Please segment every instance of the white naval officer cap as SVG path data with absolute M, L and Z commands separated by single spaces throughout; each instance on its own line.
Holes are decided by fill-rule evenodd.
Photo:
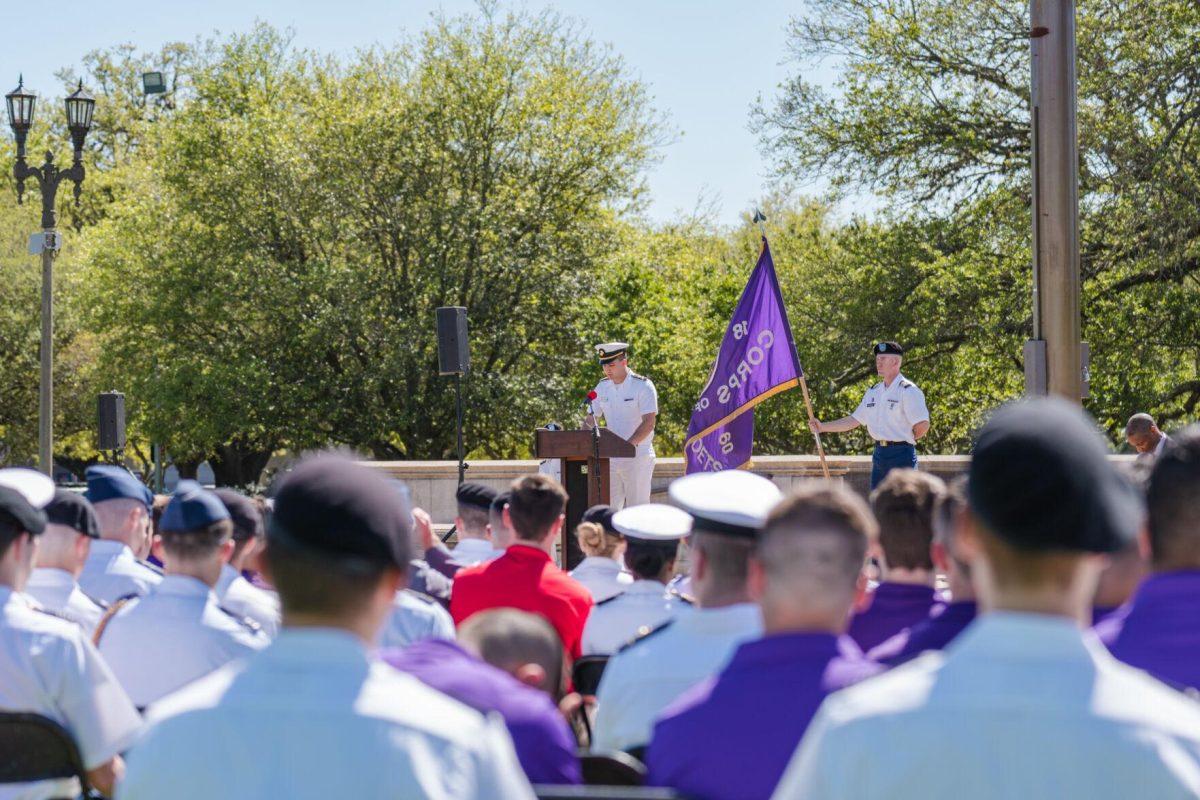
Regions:
M 678 541 L 690 533 L 693 521 L 691 515 L 677 507 L 659 503 L 648 503 L 625 508 L 617 512 L 612 518 L 612 524 L 615 529 L 629 538 L 652 542 L 665 542 Z
M 668 496 L 672 503 L 688 513 L 693 519 L 693 530 L 742 537 L 755 538 L 770 512 L 783 496 L 779 488 L 768 479 L 747 471 L 733 470 L 695 473 L 676 480 L 669 485 Z
M 611 342 L 596 345 L 595 348 L 598 361 L 601 365 L 611 362 L 626 356 L 629 345 L 624 342 Z
M 14 490 L 23 496 L 26 501 L 37 510 L 42 510 L 53 500 L 55 492 L 55 484 L 49 477 L 42 473 L 28 468 L 2 468 L 0 472 L 0 486 L 4 486 Z

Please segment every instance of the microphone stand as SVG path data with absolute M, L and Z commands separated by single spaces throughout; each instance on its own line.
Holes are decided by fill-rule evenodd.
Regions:
M 588 400 L 587 407 L 590 415 L 593 421 L 592 429 L 592 466 L 589 468 L 595 470 L 595 484 L 597 492 L 596 499 L 596 503 L 602 503 L 603 499 L 602 473 L 600 467 L 600 437 L 598 420 L 595 414 L 591 400 Z

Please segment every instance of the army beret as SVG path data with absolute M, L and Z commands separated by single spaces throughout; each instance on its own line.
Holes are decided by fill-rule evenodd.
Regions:
M 18 528 L 33 535 L 38 535 L 43 532 L 46 524 L 46 516 L 43 511 L 34 507 L 22 493 L 11 487 L 0 485 L 0 521 L 6 521 Z
M 904 347 L 893 341 L 884 341 L 876 344 L 873 349 L 874 355 L 889 355 L 904 356 Z
M 1092 420 L 1079 408 L 1060 399 L 1038 399 L 1010 404 L 998 410 L 980 431 L 973 450 L 968 481 L 968 499 L 971 510 L 995 536 L 1017 548 L 1028 550 L 1108 553 L 1120 551 L 1135 540 L 1144 515 L 1142 496 L 1108 459 L 1108 448 Z
M 99 523 L 91 503 L 81 494 L 63 489 L 56 489 L 53 498 L 45 510 L 48 522 L 69 527 L 81 534 L 93 539 L 100 538 Z
M 88 467 L 85 474 L 87 485 L 86 497 L 93 504 L 114 499 L 133 499 L 142 502 L 149 511 L 153 505 L 153 496 L 149 489 L 126 469 L 116 465 L 105 464 Z
M 212 492 L 205 489 L 195 480 L 182 480 L 178 484 L 162 515 L 159 526 L 160 530 L 167 532 L 187 532 L 201 530 L 221 521 L 231 519 L 230 515 L 221 500 Z
M 264 535 L 264 527 L 262 515 L 256 502 L 250 498 L 236 491 L 226 488 L 212 490 L 216 496 L 225 507 L 233 524 L 233 539 L 238 542 L 250 540 Z
M 472 482 L 465 482 L 458 487 L 456 494 L 456 500 L 459 504 L 476 507 L 486 510 L 490 508 L 497 494 L 495 490 L 483 484 Z
M 407 569 L 411 550 L 411 511 L 400 492 L 377 472 L 340 457 L 323 455 L 304 461 L 283 479 L 275 496 L 274 510 L 267 528 L 268 543 L 307 550 L 347 567 L 358 565 Z
M 609 533 L 614 534 L 619 533 L 613 524 L 613 520 L 616 510 L 605 504 L 597 504 L 587 509 L 583 514 L 581 518 L 581 522 L 585 522 L 599 524 Z

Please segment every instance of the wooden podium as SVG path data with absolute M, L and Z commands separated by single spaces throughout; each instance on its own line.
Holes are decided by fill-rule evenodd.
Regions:
M 598 436 L 591 430 L 554 431 L 538 428 L 535 433 L 534 453 L 538 459 L 556 458 L 560 460 L 562 483 L 569 496 L 560 550 L 564 555 L 564 569 L 573 569 L 584 557 L 573 533 L 584 512 L 593 505 L 609 502 L 610 458 L 633 458 L 636 454 L 635 446 L 606 428 L 598 428 Z

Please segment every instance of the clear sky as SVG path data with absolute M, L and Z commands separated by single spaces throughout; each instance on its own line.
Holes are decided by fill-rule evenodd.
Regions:
M 786 27 L 790 16 L 804 12 L 804 0 L 547 0 L 543 2 L 501 3 L 501 7 L 553 8 L 585 22 L 595 39 L 612 45 L 636 75 L 649 84 L 656 108 L 667 113 L 678 138 L 663 149 L 661 163 L 649 174 L 652 219 L 663 220 L 694 210 L 702 198 L 716 213 L 716 222 L 731 223 L 764 192 L 768 168 L 748 127 L 749 109 L 757 96 L 771 97 L 794 65 L 786 64 Z M 298 45 L 327 52 L 348 53 L 358 47 L 396 42 L 405 32 L 419 31 L 438 8 L 453 14 L 478 8 L 471 0 L 87 0 L 60 0 L 45 6 L 19 0 L 0 0 L 0 30 L 6 31 L 0 53 L 0 91 L 7 91 L 22 71 L 29 86 L 46 94 L 57 93 L 53 75 L 58 68 L 78 65 L 83 53 L 128 41 L 149 51 L 168 41 L 190 41 L 217 31 L 227 33 L 247 30 L 259 18 L 278 27 L 293 27 Z

